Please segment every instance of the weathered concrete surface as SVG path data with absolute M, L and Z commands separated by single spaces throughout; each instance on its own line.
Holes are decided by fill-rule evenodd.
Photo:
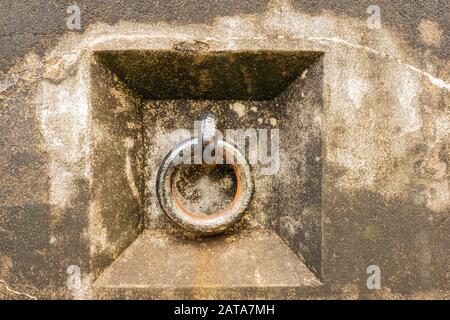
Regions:
M 209 0 L 190 2 L 183 0 L 150 1 L 128 0 L 119 0 L 112 3 L 99 0 L 82 0 L 77 2 L 83 12 L 82 31 L 86 30 L 91 24 L 98 22 L 113 24 L 123 21 L 146 23 L 153 21 L 162 21 L 174 24 L 210 23 L 216 18 L 236 15 L 262 13 L 267 9 L 270 0 L 249 0 L 245 1 L 233 0 L 216 1 L 212 4 Z M 33 47 L 40 53 L 45 52 L 47 47 L 55 42 L 55 38 L 67 31 L 65 26 L 66 8 L 73 3 L 54 0 L 30 0 L 25 3 L 3 0 L 0 4 L 2 15 L 0 22 L 0 47 L 2 51 L 0 58 L 1 70 L 10 67 L 18 56 L 22 57 Z M 433 56 L 437 56 L 436 62 L 448 58 L 449 54 L 447 47 L 449 39 L 448 31 L 449 27 L 448 11 L 450 6 L 447 0 L 434 0 L 425 2 L 404 0 L 386 2 L 379 4 L 382 10 L 383 26 L 388 27 L 393 33 L 401 35 L 410 47 L 434 60 Z M 364 21 L 367 17 L 367 6 L 375 4 L 368 0 L 331 1 L 325 0 L 293 0 L 292 4 L 296 11 L 315 17 L 328 13 L 339 17 Z M 437 37 L 423 37 L 424 34 L 436 34 Z
M 160 208 L 157 200 L 155 187 L 158 168 L 163 158 L 172 147 L 185 139 L 170 134 L 174 128 L 188 130 L 192 134 L 194 123 L 206 111 L 214 112 L 218 120 L 218 127 L 224 135 L 227 129 L 279 129 L 282 133 L 280 139 L 281 158 L 278 173 L 269 175 L 261 175 L 263 164 L 253 165 L 255 191 L 249 209 L 238 229 L 244 229 L 249 226 L 260 225 L 276 230 L 280 237 L 286 240 L 295 253 L 303 254 L 309 268 L 321 275 L 321 222 L 322 218 L 321 203 L 322 150 L 321 123 L 323 101 L 321 92 L 323 73 L 320 55 L 312 52 L 237 52 L 233 54 L 200 52 L 187 54 L 174 51 L 166 56 L 167 61 L 162 59 L 164 52 L 147 54 L 143 61 L 141 54 L 118 54 L 120 65 L 118 73 L 131 83 L 139 83 L 135 86 L 139 91 L 143 83 L 160 83 L 160 87 L 151 93 L 162 100 L 147 100 L 144 92 L 143 124 L 145 135 L 145 209 L 148 228 L 155 229 L 161 228 L 175 235 L 181 232 L 167 218 Z M 131 75 L 137 64 L 140 70 L 150 69 L 149 65 L 158 71 L 145 75 L 137 75 L 145 78 L 156 77 L 150 81 L 137 80 Z M 185 99 L 173 100 L 169 93 L 179 97 L 179 90 L 171 90 L 173 83 L 182 83 L 179 88 L 190 88 L 184 94 Z M 214 202 L 214 190 L 210 190 L 203 201 Z M 282 93 L 273 98 L 273 90 L 282 87 Z M 166 65 L 168 60 L 176 66 L 169 72 Z M 228 60 L 226 71 L 222 71 L 224 58 Z M 180 71 L 188 76 L 175 79 Z M 128 65 L 124 56 L 132 57 Z M 160 68 L 156 61 L 165 61 Z M 240 70 L 244 71 L 244 77 L 240 77 Z M 192 77 L 199 73 L 204 77 Z M 118 63 L 112 63 L 114 70 Z M 272 90 L 263 90 L 271 86 Z M 193 97 L 190 90 L 196 93 Z M 296 77 L 292 77 L 294 69 Z M 160 73 L 168 77 L 163 78 Z M 245 95 L 241 88 L 245 88 Z
M 323 112 L 321 122 L 323 167 L 321 187 L 321 221 L 308 221 L 313 227 L 319 222 L 322 234 L 320 278 L 330 292 L 340 292 L 336 297 L 359 298 L 448 298 L 450 278 L 450 243 L 449 148 L 450 136 L 448 34 L 448 1 L 433 1 L 422 4 L 399 0 L 382 6 L 382 30 L 371 30 L 366 27 L 366 4 L 359 1 L 353 5 L 335 2 L 283 1 L 259 2 L 226 1 L 221 7 L 203 0 L 194 6 L 189 2 L 173 1 L 174 6 L 143 6 L 141 10 L 112 10 L 112 4 L 81 4 L 87 22 L 82 32 L 63 32 L 65 20 L 50 19 L 64 13 L 63 4 L 50 1 L 31 3 L 32 10 L 23 3 L 2 2 L 4 15 L 0 18 L 2 35 L 1 58 L 4 71 L 0 83 L 1 184 L 0 197 L 0 293 L 8 298 L 68 298 L 89 297 L 96 272 L 92 269 L 93 243 L 97 236 L 110 257 L 116 257 L 126 245 L 115 246 L 118 235 L 91 228 L 95 211 L 93 191 L 100 181 L 95 180 L 94 142 L 103 138 L 93 136 L 92 124 L 93 108 L 90 83 L 92 52 L 100 50 L 149 49 L 171 50 L 184 41 L 203 41 L 212 50 L 291 50 L 323 52 Z M 131 165 L 125 154 L 129 142 L 116 152 L 117 167 L 120 195 L 126 182 L 128 189 L 121 195 L 131 202 L 134 188 L 129 185 L 130 168 L 135 181 L 139 181 L 139 161 Z M 366 287 L 366 269 L 369 264 L 379 265 L 382 273 L 382 290 L 369 292 Z M 67 268 L 72 265 L 80 266 L 82 285 L 76 290 L 66 290 Z M 305 221 L 301 220 L 286 226 L 295 231 Z M 35 11 L 46 19 L 35 19 L 26 14 Z M 38 42 L 41 33 L 42 41 L 32 53 L 29 49 Z M 130 127 L 125 137 L 136 137 Z M 134 1 L 126 1 L 127 8 L 134 8 Z M 198 10 L 209 6 L 215 10 Z
M 234 299 L 276 298 L 281 299 L 291 299 L 316 295 L 320 290 L 321 283 L 303 264 L 299 263 L 298 258 L 277 235 L 269 231 L 255 229 L 233 235 L 215 237 L 211 239 L 194 241 L 176 238 L 160 231 L 145 231 L 94 283 L 94 294 L 103 299 L 118 298 L 157 299 L 168 299 L 172 298 L 183 299 L 209 299 L 213 298 Z
M 141 132 L 142 126 L 142 118 L 139 107 L 140 101 L 138 97 L 126 87 L 121 84 L 113 74 L 95 59 L 91 65 L 91 120 L 91 129 L 92 167 L 91 199 L 89 214 L 89 236 L 91 240 L 90 252 L 92 256 L 92 266 L 94 278 L 98 276 L 103 269 L 107 266 L 139 235 L 143 228 L 142 195 L 142 190 L 144 182 L 142 172 L 143 162 L 142 155 L 143 141 Z

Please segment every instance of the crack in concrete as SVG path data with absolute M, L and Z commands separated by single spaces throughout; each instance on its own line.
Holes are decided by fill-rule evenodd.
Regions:
M 320 43 L 327 42 L 332 42 L 342 44 L 357 49 L 368 51 L 383 57 L 385 57 L 393 60 L 400 64 L 405 66 L 411 70 L 420 74 L 428 78 L 431 83 L 439 87 L 450 91 L 450 84 L 443 80 L 434 76 L 433 75 L 414 66 L 406 63 L 395 57 L 381 51 L 376 50 L 372 48 L 358 44 L 336 37 L 293 37 L 292 39 L 315 41 Z M 219 42 L 233 40 L 269 40 L 269 38 L 261 36 L 256 37 L 231 37 L 219 39 L 212 37 L 208 37 L 204 39 L 205 42 L 210 41 L 215 41 Z M 284 36 L 279 36 L 279 38 L 289 38 Z M 163 35 L 158 35 L 159 38 Z M 190 39 L 193 40 L 192 36 Z
M 425 71 L 422 70 L 414 66 L 403 62 L 399 59 L 383 52 L 375 50 L 375 49 L 365 46 L 353 43 L 343 39 L 335 37 L 309 37 L 305 40 L 311 40 L 320 42 L 331 42 L 343 44 L 349 46 L 353 48 L 365 50 L 373 53 L 393 60 L 415 72 L 416 72 L 428 78 L 431 83 L 439 87 L 450 91 L 450 84 L 441 79 L 438 78 Z
M 38 300 L 38 298 L 29 294 L 21 292 L 11 289 L 8 285 L 4 280 L 0 279 L 0 283 L 3 283 L 5 287 L 6 290 L 17 295 L 25 296 L 33 300 Z
M 341 38 L 335 37 L 293 37 L 290 39 L 313 41 L 320 43 L 329 43 L 331 42 L 348 46 L 353 48 L 367 51 L 380 56 L 388 58 L 427 78 L 432 84 L 440 88 L 450 91 L 450 84 L 444 80 L 436 77 L 431 74 L 412 65 L 404 62 L 398 58 L 381 51 L 376 50 L 370 47 L 351 42 Z M 82 41 L 80 47 L 76 51 L 80 51 L 84 48 L 92 48 L 98 45 L 112 41 L 122 40 L 140 40 L 160 38 L 186 40 L 200 40 L 189 34 L 178 34 L 171 35 L 163 34 L 140 34 L 104 35 L 97 37 L 94 39 L 86 39 Z M 207 37 L 201 41 L 212 41 L 222 42 L 225 41 L 240 41 L 255 40 L 266 41 L 271 39 L 264 36 L 257 36 L 253 37 L 231 37 L 223 38 Z M 11 78 L 5 80 L 0 83 L 0 93 L 16 85 L 22 77 L 18 75 L 22 72 L 13 74 L 11 82 Z M 290 37 L 282 36 L 280 37 L 288 39 Z
M 290 39 L 302 40 L 315 41 L 321 43 L 328 42 L 332 42 L 342 44 L 357 49 L 368 51 L 377 55 L 391 59 L 415 72 L 416 72 L 428 78 L 431 83 L 439 87 L 450 91 L 450 84 L 445 81 L 434 76 L 433 75 L 414 66 L 406 63 L 395 57 L 381 51 L 376 50 L 372 48 L 358 44 L 336 37 L 293 37 Z M 211 41 L 215 41 L 220 42 L 230 40 L 270 40 L 269 38 L 258 36 L 260 37 L 233 37 L 218 39 L 219 38 L 209 37 L 205 38 L 204 42 Z M 284 36 L 280 36 L 277 38 L 289 39 L 289 37 Z

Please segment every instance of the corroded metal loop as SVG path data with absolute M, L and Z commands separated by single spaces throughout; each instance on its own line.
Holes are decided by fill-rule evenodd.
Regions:
M 250 166 L 241 151 L 234 145 L 221 139 L 215 139 L 215 135 L 216 123 L 214 115 L 208 114 L 204 116 L 201 125 L 201 137 L 207 141 L 215 143 L 216 147 L 221 149 L 226 157 L 232 157 L 234 160 L 233 166 L 237 182 L 236 191 L 234 198 L 229 206 L 223 210 L 208 215 L 192 212 L 182 205 L 176 194 L 174 178 L 179 167 L 177 159 L 183 154 L 190 153 L 192 149 L 198 147 L 200 143 L 205 144 L 197 138 L 191 138 L 179 144 L 168 153 L 160 166 L 157 178 L 157 194 L 159 202 L 164 212 L 177 224 L 183 228 L 198 234 L 208 235 L 222 232 L 228 229 L 240 221 L 252 197 L 254 186 Z

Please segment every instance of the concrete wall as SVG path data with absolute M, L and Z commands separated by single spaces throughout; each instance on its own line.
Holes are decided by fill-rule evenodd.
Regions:
M 450 201 L 449 168 L 450 155 L 449 10 L 448 1 L 381 3 L 381 30 L 367 28 L 367 7 L 373 3 L 362 1 L 247 1 L 175 1 L 160 2 L 121 1 L 113 4 L 100 1 L 80 1 L 83 29 L 75 32 L 66 30 L 65 22 L 67 3 L 59 1 L 1 1 L 0 34 L 0 133 L 2 137 L 0 159 L 0 293 L 7 298 L 52 297 L 88 297 L 92 277 L 90 264 L 92 253 L 88 248 L 93 235 L 86 212 L 93 212 L 92 184 L 93 180 L 92 108 L 89 72 L 94 51 L 125 49 L 174 49 L 180 42 L 201 41 L 211 50 L 294 50 L 323 52 L 323 138 L 321 279 L 326 286 L 324 293 L 335 292 L 341 297 L 359 298 L 366 297 L 448 297 L 450 278 Z M 373 263 L 381 267 L 383 289 L 369 292 L 366 287 L 367 267 Z M 83 285 L 79 291 L 66 290 L 67 267 L 74 264 L 81 268 Z M 119 151 L 117 159 L 123 160 L 124 154 Z

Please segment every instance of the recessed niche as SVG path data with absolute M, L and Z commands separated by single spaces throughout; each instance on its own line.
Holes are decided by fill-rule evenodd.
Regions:
M 322 200 L 322 55 L 318 52 L 288 51 L 234 51 L 198 52 L 167 50 L 96 51 L 91 66 L 91 100 L 93 129 L 94 169 L 93 194 L 96 206 L 91 218 L 91 230 L 102 234 L 108 241 L 93 241 L 91 245 L 96 279 L 95 287 L 100 297 L 106 294 L 133 297 L 132 290 L 144 290 L 148 297 L 185 297 L 188 292 L 202 292 L 209 297 L 221 297 L 219 287 L 226 297 L 251 297 L 250 292 L 271 298 L 284 298 L 281 288 L 287 288 L 297 295 L 320 286 L 322 247 L 321 238 Z M 206 111 L 216 113 L 218 130 L 225 133 L 227 129 L 258 129 L 278 130 L 280 139 L 279 168 L 272 174 L 262 175 L 264 164 L 259 163 L 252 165 L 255 187 L 253 198 L 242 222 L 227 234 L 208 238 L 197 238 L 185 233 L 162 212 L 156 196 L 156 176 L 163 157 L 175 144 L 180 132 L 193 133 L 195 120 L 199 120 Z M 222 168 L 197 170 L 194 166 L 183 168 L 177 179 L 177 190 L 188 206 L 210 213 L 221 209 L 232 199 L 236 181 L 232 171 Z M 221 274 L 209 274 L 219 261 Z M 236 289 L 244 285 L 248 290 Z M 212 288 L 204 292 L 200 288 Z

